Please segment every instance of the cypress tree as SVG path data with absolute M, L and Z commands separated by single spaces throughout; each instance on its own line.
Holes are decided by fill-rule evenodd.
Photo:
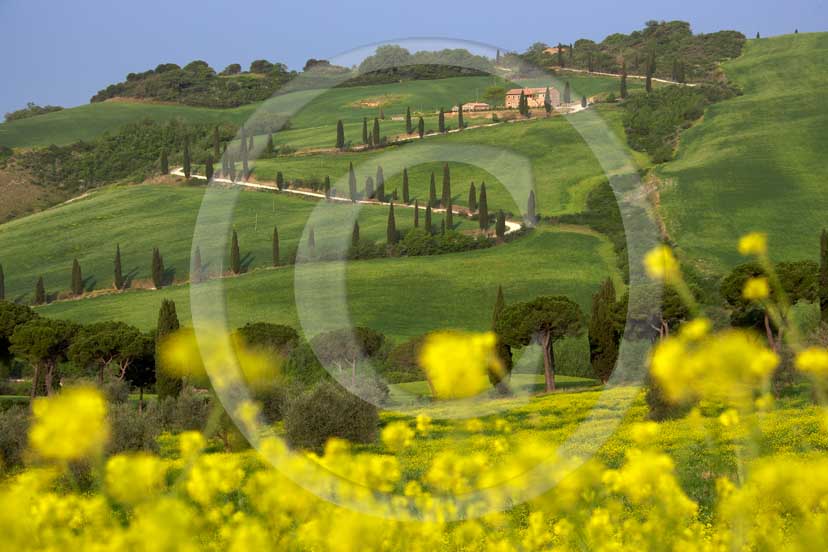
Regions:
M 445 116 L 443 108 L 441 107 L 439 112 L 438 119 L 438 128 L 440 133 L 444 133 L 446 132 L 445 121 Z
M 458 107 L 458 128 L 461 130 L 465 127 L 463 115 L 463 104 L 459 102 Z
M 402 187 L 402 193 L 403 201 L 406 205 L 410 203 L 409 188 L 409 182 L 408 177 L 407 168 L 404 168 L 403 173 L 402 180 L 403 178 Z
M 208 182 L 212 180 L 214 172 L 213 167 L 213 160 L 212 156 L 208 155 L 205 164 L 205 175 Z
M 395 245 L 398 241 L 398 236 L 397 232 L 396 227 L 393 201 L 389 208 L 389 212 L 387 222 L 387 227 L 386 231 L 387 235 L 387 243 L 390 245 Z
M 428 233 L 432 233 L 432 209 L 431 205 L 427 205 L 425 213 L 425 229 Z
M 608 278 L 602 283 L 601 287 L 592 299 L 591 314 L 588 325 L 588 337 L 590 353 L 590 358 L 594 375 L 600 379 L 603 384 L 607 382 L 614 368 L 618 354 L 618 341 L 614 325 L 613 314 L 616 297 L 612 281 Z
M 431 206 L 437 206 L 436 187 L 435 176 L 432 171 L 430 178 L 429 197 L 428 204 Z
M 557 52 L 558 62 L 558 66 L 562 68 L 564 65 L 563 51 L 563 47 L 561 43 L 559 43 L 558 46 Z
M 0 301 L 6 300 L 5 299 L 5 281 L 3 268 L 1 263 L 0 265 Z
M 114 284 L 115 288 L 119 290 L 123 289 L 125 284 L 122 271 L 122 267 L 121 254 L 119 244 L 116 244 L 116 252 L 114 262 Z
M 161 153 L 160 162 L 160 166 L 161 174 L 165 175 L 169 174 L 169 166 L 167 150 L 163 149 Z
M 418 228 L 419 226 L 419 205 L 418 200 L 415 200 L 414 205 L 414 228 Z
M 424 136 L 425 129 L 424 128 L 424 121 L 422 117 L 419 117 L 418 126 L 418 132 L 419 138 L 423 138 Z
M 359 226 L 358 221 L 355 221 L 352 231 L 351 244 L 354 247 L 358 246 L 360 239 L 360 230 Z
M 307 239 L 308 246 L 311 250 L 315 249 L 315 234 L 314 229 L 312 226 L 309 228 L 308 241 Z
M 520 115 L 528 116 L 528 106 L 527 102 L 526 97 L 522 89 L 519 99 L 519 103 L 518 107 Z
M 477 198 L 476 189 L 474 183 L 472 182 L 469 187 L 468 200 L 468 207 L 471 213 L 477 212 Z
M 331 188 L 330 177 L 326 175 L 324 183 L 324 194 L 326 199 L 330 199 L 331 195 Z
M 527 219 L 530 224 L 534 224 L 536 221 L 536 210 L 535 195 L 534 190 L 530 190 L 527 203 Z
M 453 209 L 451 196 L 449 196 L 448 202 L 446 206 L 446 211 L 444 220 L 447 228 L 452 230 L 453 226 Z
M 34 304 L 39 305 L 46 303 L 46 294 L 44 282 L 41 275 L 36 282 Z
M 501 285 L 499 285 L 498 288 L 492 316 L 492 329 L 496 328 L 497 322 L 499 319 L 501 313 L 505 307 L 505 300 Z
M 349 165 L 349 176 L 348 180 L 349 184 L 349 196 L 352 201 L 356 201 L 357 197 L 357 185 L 356 178 L 352 161 Z
M 544 109 L 548 117 L 551 113 L 552 109 L 551 96 L 549 87 L 546 87 L 544 99 Z
M 75 258 L 73 261 L 71 279 L 71 291 L 73 295 L 78 296 L 83 294 L 83 282 L 81 268 L 77 259 Z
M 235 182 L 236 180 L 236 175 L 237 177 L 236 170 L 235 159 L 231 158 L 228 163 L 229 175 L 228 175 L 231 181 Z
M 183 386 L 183 381 L 169 374 L 160 360 L 164 357 L 160 353 L 164 338 L 180 329 L 180 324 L 177 316 L 175 304 L 172 300 L 164 299 L 160 307 L 156 335 L 156 388 L 157 396 L 159 400 L 169 397 L 176 398 L 180 393 Z
M 151 273 L 154 286 L 157 289 L 162 289 L 164 281 L 164 270 L 163 261 L 158 248 L 154 248 L 153 252 L 151 268 Z
M 588 102 L 586 96 L 582 96 L 581 100 L 581 104 L 582 108 L 586 108 L 588 106 Z
M 375 194 L 373 178 L 368 176 L 365 183 L 365 199 L 369 199 L 373 198 Z
M 220 150 L 221 145 L 218 126 L 215 126 L 213 130 L 213 155 L 215 159 L 221 159 L 221 148 Z
M 274 154 L 275 150 L 272 131 L 271 133 L 269 131 L 265 149 L 265 153 L 270 156 Z
M 249 139 L 247 149 L 248 152 L 253 152 L 255 147 L 254 144 L 255 135 L 251 133 L 249 137 Z
M 566 81 L 564 91 L 564 96 L 563 101 L 567 104 L 571 103 L 571 86 L 569 81 Z
M 183 159 L 183 170 L 185 177 L 189 179 L 191 175 L 191 164 L 189 148 L 189 139 L 186 135 L 184 140 Z
M 478 207 L 479 214 L 478 216 L 479 226 L 481 230 L 487 230 L 489 226 L 489 220 L 485 182 L 483 182 L 480 189 Z
M 370 145 L 369 141 L 368 130 L 367 121 L 367 117 L 364 117 L 363 120 L 362 136 L 362 140 L 365 145 Z
M 592 73 L 594 69 L 593 57 L 593 53 L 589 51 L 588 56 L 588 73 Z
M 238 238 L 236 230 L 233 230 L 232 235 L 230 257 L 230 265 L 231 271 L 235 274 L 239 274 L 241 271 L 241 261 Z
M 276 182 L 277 188 L 282 191 L 285 187 L 285 183 L 282 171 L 278 171 L 276 175 Z
M 622 65 L 620 87 L 620 96 L 622 99 L 626 99 L 628 94 L 627 85 L 627 69 L 626 62 L 622 60 Z
M 756 39 L 760 39 L 760 34 L 758 31 L 756 34 Z
M 440 233 L 441 235 L 445 235 L 446 231 L 446 220 L 444 217 L 443 220 L 441 222 L 441 228 Z
M 410 107 L 407 107 L 405 119 L 406 131 L 407 134 L 411 134 L 413 131 L 413 127 L 412 123 Z
M 381 166 L 378 166 L 376 176 L 376 190 L 375 194 L 378 201 L 383 202 L 385 201 L 385 184 L 383 171 Z
M 507 344 L 497 335 L 497 340 L 496 353 L 501 360 L 506 371 L 510 374 L 512 365 L 512 358 L 511 347 Z M 498 289 L 492 315 L 492 330 L 494 331 L 502 312 L 506 306 L 504 295 L 502 290 L 502 286 L 498 286 Z M 500 392 L 505 393 L 510 392 L 503 381 L 503 376 L 490 371 L 489 376 L 490 381 Z
M 819 298 L 820 316 L 821 322 L 828 323 L 828 232 L 824 228 L 821 233 L 820 244 L 820 262 L 818 288 Z
M 377 146 L 380 145 L 381 140 L 380 139 L 380 128 L 379 119 L 375 118 L 373 125 L 373 145 Z
M 246 133 L 244 127 L 242 127 L 241 132 L 241 137 L 240 144 L 241 148 L 242 166 L 242 180 L 246 181 L 248 178 L 250 173 L 249 170 L 249 162 L 247 142 L 246 137 Z
M 280 250 L 279 235 L 277 226 L 274 226 L 272 240 L 272 266 L 280 266 Z
M 496 236 L 498 239 L 502 239 L 505 237 L 506 229 L 506 224 L 505 215 L 503 211 L 499 209 L 496 221 L 495 230 Z
M 344 129 L 343 125 L 342 120 L 338 120 L 336 130 L 336 148 L 342 150 L 345 146 L 345 140 Z
M 199 246 L 196 246 L 191 263 L 191 270 L 190 279 L 191 283 L 197 283 L 201 282 L 202 278 L 202 274 L 203 270 L 202 265 L 203 264 Z
M 450 204 L 451 200 L 450 168 L 447 163 L 444 163 L 443 169 L 442 186 L 441 205 L 445 208 Z
M 652 92 L 652 79 L 655 73 L 656 69 L 656 63 L 655 52 L 651 51 L 647 66 L 646 78 L 645 87 L 647 93 Z

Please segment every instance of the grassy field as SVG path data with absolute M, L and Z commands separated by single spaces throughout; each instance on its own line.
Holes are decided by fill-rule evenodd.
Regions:
M 141 102 L 107 102 L 84 105 L 18 121 L 0 124 L 0 145 L 12 147 L 44 146 L 51 144 L 63 145 L 79 140 L 90 140 L 107 131 L 112 131 L 128 123 L 147 118 L 158 120 L 182 119 L 194 122 L 232 122 L 240 125 L 256 112 L 291 115 L 291 128 L 275 138 L 277 143 L 301 147 L 328 147 L 335 136 L 335 120 L 342 119 L 346 124 L 346 137 L 356 143 L 361 142 L 361 120 L 378 116 L 380 103 L 388 121 L 383 123 L 384 133 L 388 134 L 404 127 L 403 121 L 391 122 L 389 117 L 403 115 L 407 107 L 430 116 L 428 123 L 436 129 L 436 119 L 432 116 L 441 106 L 448 110 L 457 103 L 481 99 L 487 87 L 494 85 L 509 86 L 500 79 L 493 77 L 459 77 L 439 80 L 407 81 L 402 83 L 293 92 L 273 97 L 265 102 L 231 109 L 214 109 L 175 105 L 164 105 Z M 588 95 L 596 92 L 613 90 L 617 85 L 614 78 L 572 77 L 573 89 Z M 549 84 L 545 81 L 537 86 Z
M 701 123 L 683 134 L 677 159 L 661 168 L 659 174 L 666 182 L 662 192 L 662 211 L 671 235 L 686 255 L 703 269 L 718 273 L 741 261 L 735 247 L 739 236 L 751 230 L 768 231 L 770 249 L 775 258 L 792 260 L 818 257 L 819 232 L 828 222 L 828 196 L 825 192 L 826 172 L 824 158 L 828 143 L 828 33 L 795 35 L 749 41 L 742 57 L 723 65 L 728 77 L 744 89 L 743 96 L 711 106 Z
M 375 174 L 377 162 L 382 164 L 386 179 L 386 189 L 389 193 L 395 188 L 402 192 L 402 167 L 408 167 L 412 200 L 427 198 L 431 171 L 436 175 L 438 196 L 441 192 L 443 160 L 455 155 L 451 147 L 471 147 L 468 152 L 457 153 L 460 158 L 468 157 L 468 162 L 451 162 L 453 202 L 459 206 L 467 205 L 469 184 L 474 182 L 479 191 L 480 182 L 486 181 L 489 210 L 500 209 L 517 214 L 525 211 L 528 189 L 520 177 L 521 166 L 515 159 L 526 159 L 530 165 L 529 174 L 536 190 L 537 210 L 544 215 L 557 215 L 583 211 L 586 194 L 602 177 L 602 170 L 588 146 L 566 118 L 552 117 L 475 129 L 443 136 L 431 136 L 421 141 L 369 152 L 309 155 L 263 159 L 256 162 L 255 175 L 260 180 L 273 181 L 277 171 L 281 171 L 287 180 L 331 177 L 332 181 L 345 177 L 350 162 L 358 169 L 363 165 L 363 172 L 358 175 L 358 188 L 363 189 L 365 176 Z M 614 131 L 621 133 L 619 109 L 606 105 L 600 112 Z M 496 168 L 517 194 L 516 200 L 491 172 Z M 343 194 L 348 192 L 340 186 Z
M 350 315 L 355 323 L 377 328 L 395 339 L 416 336 L 436 328 L 487 329 L 498 284 L 503 286 L 507 301 L 526 300 L 544 294 L 567 295 L 588 310 L 592 295 L 605 277 L 618 274 L 614 264 L 608 267 L 604 260 L 610 244 L 594 236 L 561 232 L 545 228 L 507 245 L 480 251 L 438 256 L 352 261 L 346 266 L 346 285 Z M 259 320 L 298 326 L 293 267 L 257 271 L 238 277 L 205 283 L 196 287 L 196 299 L 214 303 L 216 296 L 226 301 L 228 321 L 232 327 Z M 155 291 L 136 291 L 81 300 L 55 303 L 39 310 L 45 315 L 71 319 L 86 323 L 98 320 L 121 320 L 149 330 L 156 322 L 158 307 L 163 297 L 175 300 L 182 323 L 190 324 L 190 286 L 182 285 Z M 303 285 L 313 290 L 315 303 L 323 305 L 337 295 L 336 276 L 339 263 L 320 262 L 306 265 L 302 273 Z M 312 315 L 309 320 L 318 328 L 331 329 L 337 324 L 331 313 L 323 310 Z
M 173 270 L 177 279 L 187 279 L 193 232 L 206 188 L 164 185 L 144 185 L 100 190 L 86 198 L 0 226 L 0 261 L 5 269 L 7 298 L 26 301 L 33 292 L 34 281 L 43 274 L 47 290 L 51 292 L 69 289 L 71 260 L 78 258 L 89 290 L 112 287 L 113 258 L 116 244 L 120 244 L 124 271 L 135 280 L 149 279 L 152 247 L 160 247 L 166 268 Z M 239 236 L 242 257 L 251 269 L 270 265 L 273 226 L 279 227 L 282 259 L 296 249 L 303 227 L 317 202 L 283 194 L 248 191 L 213 190 L 216 203 L 235 202 L 232 224 Z M 388 207 L 367 206 L 360 210 L 359 218 L 361 238 L 385 242 Z M 413 210 L 397 209 L 398 228 L 403 230 L 413 225 Z M 475 228 L 477 223 L 455 216 L 458 231 Z M 324 254 L 326 233 L 320 233 L 318 251 Z M 202 215 L 214 220 L 220 215 L 214 210 L 206 209 Z M 200 244 L 205 254 L 214 241 Z M 33 240 L 32 236 L 53 236 L 55 239 Z M 435 215 L 432 223 L 440 225 L 442 215 Z M 211 238 L 218 241 L 226 237 L 215 235 Z M 340 209 L 351 209 L 351 205 L 342 205 Z

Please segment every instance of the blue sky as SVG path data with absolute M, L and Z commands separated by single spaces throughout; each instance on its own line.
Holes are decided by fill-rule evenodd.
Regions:
M 263 58 L 284 63 L 299 70 L 309 57 L 326 58 L 365 44 L 409 37 L 428 36 L 478 41 L 520 52 L 533 42 L 571 42 L 581 37 L 599 40 L 611 33 L 638 30 L 648 19 L 690 21 L 696 33 L 732 28 L 753 37 L 758 30 L 765 36 L 790 33 L 797 27 L 801 32 L 828 30 L 828 0 L 751 0 L 649 0 L 634 2 L 595 0 L 581 3 L 549 3 L 550 10 L 512 9 L 514 2 L 451 1 L 420 0 L 409 2 L 378 0 L 344 2 L 305 0 L 299 2 L 244 0 L 234 3 L 181 0 L 126 2 L 102 0 L 72 2 L 35 0 L 0 0 L 0 43 L 4 80 L 0 93 L 0 114 L 23 106 L 27 101 L 68 106 L 86 103 L 95 92 L 109 84 L 123 80 L 127 73 L 142 71 L 164 62 L 184 63 L 201 58 L 218 70 L 235 61 L 246 67 L 253 59 Z

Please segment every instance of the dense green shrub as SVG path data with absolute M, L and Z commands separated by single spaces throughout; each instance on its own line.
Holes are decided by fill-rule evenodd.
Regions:
M 22 465 L 24 452 L 26 448 L 29 422 L 29 411 L 27 406 L 14 405 L 7 409 L 0 408 L 0 470 L 6 470 Z
M 110 438 L 107 444 L 106 453 L 115 454 L 130 451 L 149 451 L 156 452 L 158 448 L 156 439 L 165 428 L 162 421 L 161 412 L 154 402 L 150 403 L 143 413 L 139 414 L 136 405 L 126 402 L 109 405 L 108 418 L 110 425 Z
M 129 397 L 130 389 L 129 385 L 126 381 L 115 378 L 111 378 L 103 384 L 102 391 L 106 399 L 110 403 L 124 403 L 128 401 Z
M 313 389 L 298 396 L 289 403 L 284 419 L 284 425 L 288 443 L 291 447 L 317 451 L 321 451 L 328 439 L 335 437 L 358 443 L 370 443 L 375 439 L 379 420 L 377 408 L 371 404 L 350 393 L 334 382 L 323 382 Z
M 383 374 L 387 381 L 391 383 L 400 383 L 425 380 L 426 377 L 421 368 L 418 360 L 420 349 L 425 339 L 425 336 L 419 336 L 408 340 L 398 345 L 391 350 L 385 363 L 385 368 Z
M 290 382 L 305 385 L 312 385 L 331 377 L 318 360 L 314 351 L 309 343 L 303 341 L 293 349 L 284 365 L 284 373 Z
M 454 231 L 448 231 L 444 234 L 431 234 L 422 228 L 413 228 L 407 232 L 401 241 L 397 244 L 396 253 L 403 256 L 420 256 L 460 252 L 487 248 L 494 245 L 496 241 L 486 238 L 477 238 Z
M 65 108 L 58 106 L 50 106 L 52 105 L 41 106 L 37 105 L 32 102 L 28 102 L 26 107 L 12 112 L 5 113 L 5 121 L 8 122 L 32 117 L 52 112 L 63 110 Z

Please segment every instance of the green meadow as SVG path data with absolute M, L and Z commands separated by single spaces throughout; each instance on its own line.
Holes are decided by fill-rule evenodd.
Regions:
M 828 224 L 828 200 L 824 154 L 828 147 L 828 34 L 802 34 L 749 41 L 742 57 L 723 65 L 728 77 L 743 89 L 744 95 L 712 106 L 707 111 L 702 122 L 683 133 L 677 159 L 659 169 L 658 174 L 664 182 L 661 190 L 662 210 L 671 238 L 677 243 L 685 257 L 704 270 L 720 273 L 742 260 L 735 249 L 739 236 L 753 230 L 768 232 L 770 251 L 775 258 L 793 260 L 817 258 L 820 230 Z

